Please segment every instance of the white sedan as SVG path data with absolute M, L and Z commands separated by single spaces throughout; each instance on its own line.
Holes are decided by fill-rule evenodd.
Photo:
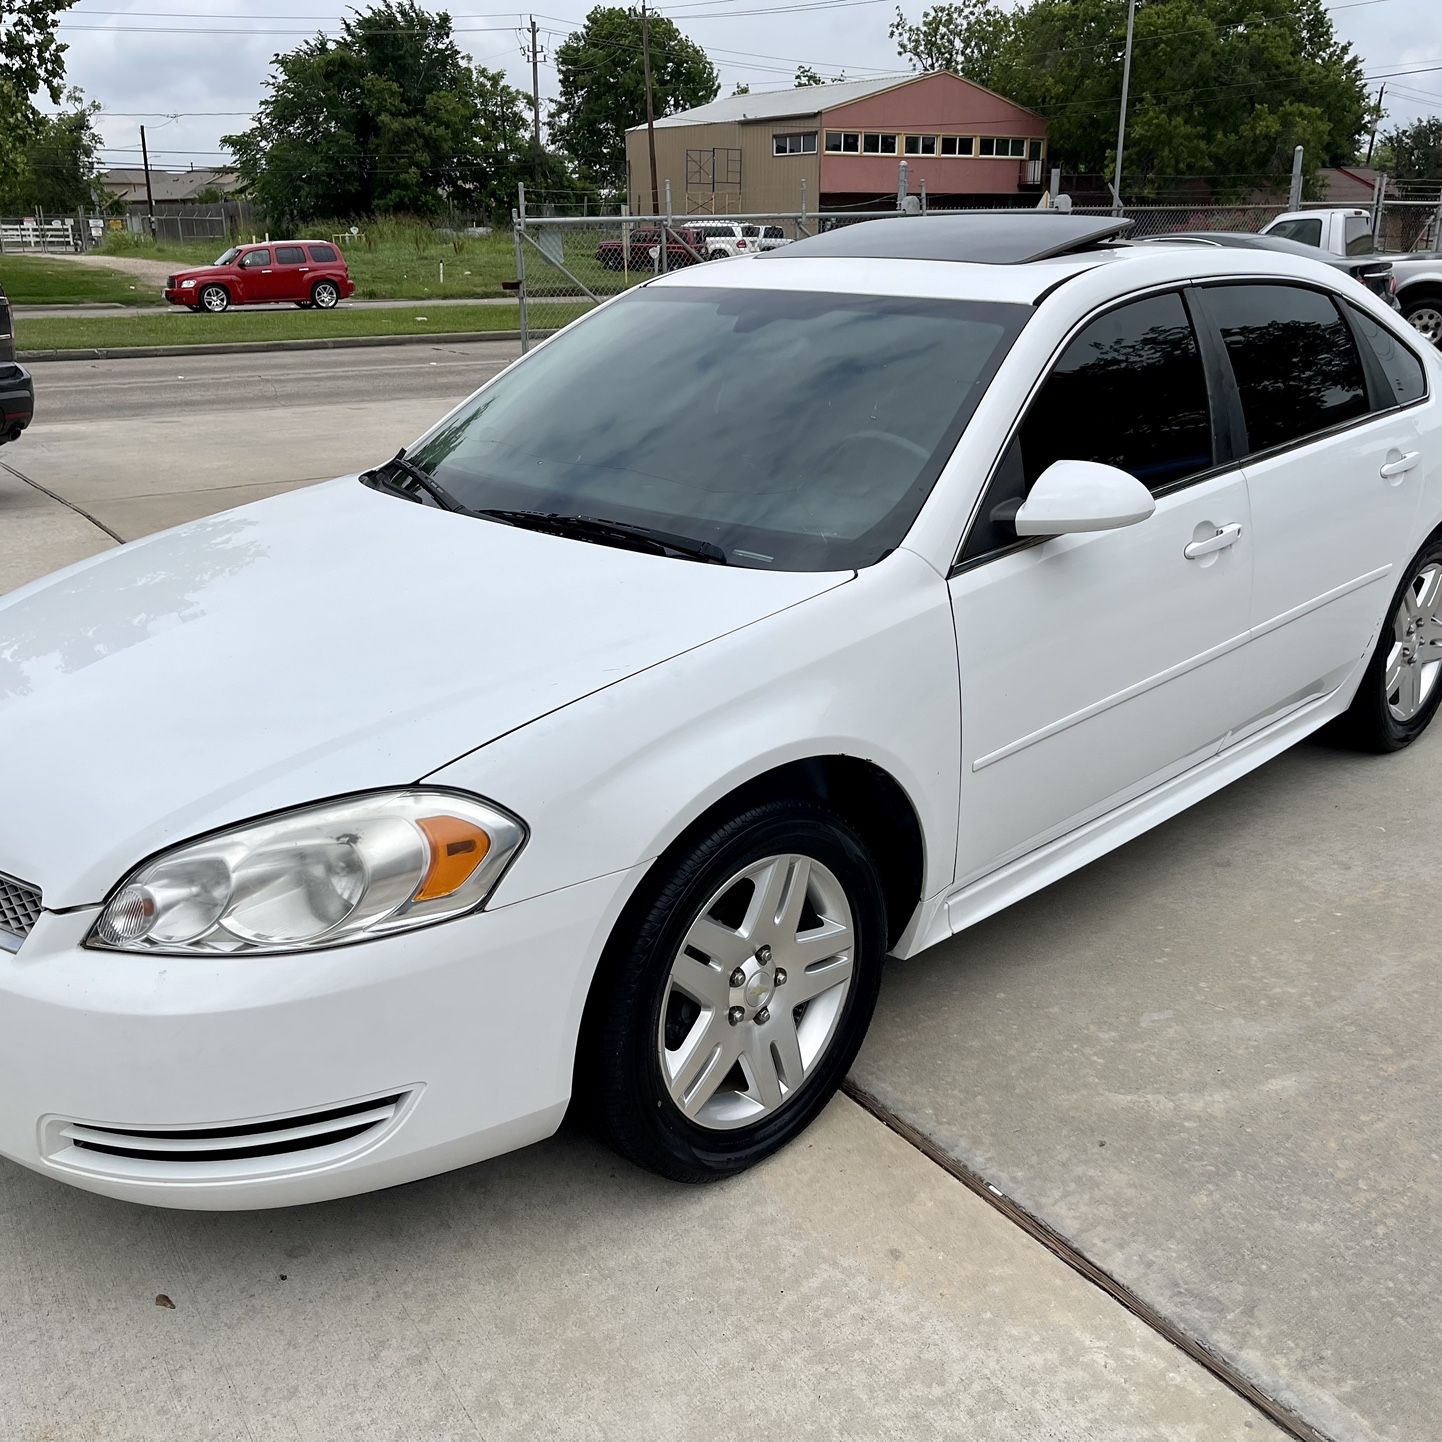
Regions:
M 1124 244 L 1116 221 L 1027 215 L 901 219 L 847 227 L 739 265 L 681 271 L 616 298 L 492 380 L 389 464 L 130 544 L 12 594 L 0 612 L 0 1153 L 63 1181 L 139 1202 L 202 1208 L 264 1207 L 356 1193 L 471 1163 L 549 1135 L 574 1102 L 624 1155 L 678 1180 L 713 1178 L 752 1165 L 806 1128 L 838 1086 L 867 1030 L 886 957 L 914 955 L 1167 818 L 1332 720 L 1377 751 L 1411 743 L 1442 702 L 1442 360 L 1361 286 L 1320 263 L 1263 252 Z

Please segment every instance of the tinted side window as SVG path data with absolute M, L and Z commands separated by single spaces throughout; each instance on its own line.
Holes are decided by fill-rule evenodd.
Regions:
M 1322 221 L 1320 217 L 1286 221 L 1269 228 L 1266 234 L 1319 247 L 1322 239 Z
M 1214 458 L 1205 374 L 1195 335 L 1180 296 L 1173 293 L 1143 299 L 1109 312 L 1092 322 L 1070 343 L 1043 386 L 1021 427 L 1020 438 L 1027 488 L 1056 459 L 1077 459 L 1104 463 L 1124 469 L 1155 491 L 1211 467 Z
M 305 255 L 302 247 L 296 246 L 292 247 L 282 246 L 276 248 L 276 263 L 282 265 L 300 265 L 305 263 Z
M 1258 284 L 1207 288 L 1208 306 L 1223 336 L 1243 407 L 1249 451 L 1254 453 L 1294 441 L 1369 412 L 1363 367 L 1349 328 L 1327 295 L 1295 286 Z
M 1006 517 L 1048 466 L 1060 459 L 1086 460 L 1118 466 L 1155 491 L 1208 469 L 1214 464 L 1213 440 L 1204 367 L 1189 316 L 1179 294 L 1169 293 L 1135 301 L 1096 318 L 1071 341 L 1038 392 L 998 468 L 961 559 L 970 561 L 1017 539 Z
M 338 258 L 336 250 L 331 245 L 314 245 L 309 247 L 310 259 L 314 262 L 323 264 L 335 262 Z
M 1405 404 L 1424 397 L 1427 389 L 1425 373 L 1422 363 L 1406 345 L 1364 311 L 1349 304 L 1348 309 L 1366 343 L 1376 356 L 1388 378 L 1398 404 Z

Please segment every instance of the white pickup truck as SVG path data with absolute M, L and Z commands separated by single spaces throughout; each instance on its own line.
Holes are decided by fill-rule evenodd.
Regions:
M 1312 245 L 1337 255 L 1352 256 L 1365 255 L 1375 251 L 1370 212 L 1361 208 L 1326 208 L 1285 213 L 1266 225 L 1261 233 Z M 1433 344 L 1442 344 L 1442 251 L 1381 254 L 1391 264 L 1396 286 L 1396 297 L 1405 318 Z

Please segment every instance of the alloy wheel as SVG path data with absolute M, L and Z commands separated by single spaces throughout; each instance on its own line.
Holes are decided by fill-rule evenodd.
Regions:
M 338 300 L 338 294 L 334 286 L 328 283 L 323 282 L 316 285 L 313 292 L 313 298 L 315 305 L 319 308 L 326 309 L 334 307 Z
M 1410 312 L 1406 317 L 1409 323 L 1426 339 L 1436 345 L 1442 342 L 1442 310 L 1430 305 L 1424 305 Z
M 1405 724 L 1417 716 L 1431 696 L 1442 674 L 1442 562 L 1432 562 L 1422 568 L 1404 591 L 1392 624 L 1393 642 L 1388 656 L 1383 683 L 1389 711 L 1394 720 Z
M 209 286 L 204 289 L 201 296 L 201 302 L 206 311 L 213 313 L 221 313 L 227 309 L 229 302 L 228 295 L 221 286 Z
M 790 1103 L 834 1041 L 853 977 L 856 934 L 851 906 L 841 882 L 824 864 L 809 856 L 785 853 L 753 862 L 731 877 L 710 898 L 691 925 L 673 961 L 662 1004 L 657 1044 L 663 1082 L 675 1106 L 692 1122 L 709 1129 L 728 1130 L 754 1123 Z

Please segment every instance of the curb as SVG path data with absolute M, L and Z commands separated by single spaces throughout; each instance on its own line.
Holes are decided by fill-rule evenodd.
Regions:
M 186 345 L 142 346 L 19 351 L 16 358 L 20 363 L 29 364 L 47 362 L 179 357 L 191 355 L 221 355 L 427 344 L 452 344 L 491 341 L 516 343 L 522 339 L 520 331 L 500 331 L 440 332 L 400 335 L 354 336 L 292 340 L 210 343 Z M 550 334 L 550 330 L 532 330 L 529 335 L 538 339 Z

